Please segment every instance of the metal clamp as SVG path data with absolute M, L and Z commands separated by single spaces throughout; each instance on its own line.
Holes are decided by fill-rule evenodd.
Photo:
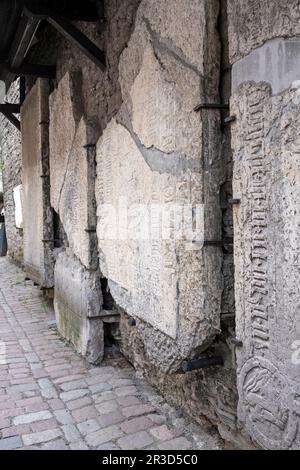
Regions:
M 230 116 L 224 119 L 224 124 L 228 125 L 229 124 L 235 122 L 237 118 L 235 117 L 237 116 L 234 115 Z
M 215 246 L 222 247 L 223 245 L 223 241 L 215 240 L 205 240 L 203 243 L 203 247 L 210 246 Z
M 231 343 L 235 345 L 235 346 L 241 348 L 239 347 L 243 347 L 243 342 L 237 338 L 231 338 Z
M 241 199 L 237 199 L 237 198 L 235 199 L 231 199 L 228 201 L 229 205 L 239 205 L 241 203 Z
M 204 103 L 197 105 L 194 109 L 195 112 L 198 112 L 203 109 L 222 109 L 229 110 L 229 104 L 215 103 Z

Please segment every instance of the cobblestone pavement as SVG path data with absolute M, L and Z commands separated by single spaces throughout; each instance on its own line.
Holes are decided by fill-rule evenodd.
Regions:
M 5 258 L 0 258 L 0 450 L 21 449 L 109 449 L 161 449 L 165 450 L 204 449 L 219 449 L 222 445 L 213 429 L 200 429 L 184 419 L 144 382 L 136 378 L 133 368 L 122 358 L 106 360 L 101 367 L 92 367 L 58 336 L 53 320 L 53 311 L 44 301 L 40 290 L 29 281 L 24 281 L 24 273 L 12 265 Z

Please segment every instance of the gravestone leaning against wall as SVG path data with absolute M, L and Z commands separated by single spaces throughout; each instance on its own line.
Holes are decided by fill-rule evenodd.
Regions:
M 231 113 L 237 117 L 232 127 L 232 144 L 234 152 L 234 197 L 242 201 L 234 210 L 236 287 L 236 327 L 238 339 L 244 343 L 237 351 L 239 406 L 238 413 L 241 427 L 262 447 L 268 449 L 300 449 L 300 388 L 299 371 L 300 307 L 300 212 L 299 208 L 300 180 L 300 141 L 299 137 L 300 75 L 300 42 L 298 37 L 300 14 L 298 1 L 260 2 L 254 0 L 237 2 L 230 0 L 229 5 L 231 60 L 233 64 L 232 76 L 233 84 L 231 106 Z
M 214 102 L 218 101 L 219 71 L 219 39 L 216 31 L 218 1 L 194 0 L 165 1 L 143 0 L 138 10 L 134 30 L 128 45 L 121 57 L 119 67 L 123 104 L 118 114 L 107 126 L 97 146 L 97 179 L 96 188 L 100 266 L 117 304 L 137 320 L 137 326 L 143 338 L 147 358 L 166 373 L 178 370 L 183 360 L 206 348 L 220 331 L 220 312 L 222 289 L 222 251 L 220 247 L 204 246 L 182 238 L 176 239 L 176 228 L 167 240 L 151 231 L 151 237 L 141 233 L 142 221 L 136 213 L 139 209 L 149 213 L 151 207 L 171 207 L 177 204 L 195 208 L 204 204 L 204 223 L 198 235 L 197 241 L 221 239 L 219 192 L 221 182 L 219 140 L 219 112 L 212 111 L 208 119 L 192 111 L 199 102 Z M 127 205 L 130 232 L 108 235 L 116 211 L 115 220 L 119 223 L 125 209 L 122 204 Z M 152 229 L 160 232 L 159 217 L 154 215 Z M 110 216 L 104 211 L 112 209 Z
M 53 227 L 52 212 L 50 206 L 49 161 L 49 89 L 48 80 L 38 79 L 26 98 L 21 108 L 22 124 L 22 168 L 24 227 L 24 258 L 25 270 L 30 278 L 45 288 L 52 288 L 54 284 L 53 269 Z

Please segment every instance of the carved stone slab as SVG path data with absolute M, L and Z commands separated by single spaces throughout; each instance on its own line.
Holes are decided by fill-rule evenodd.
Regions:
M 69 245 L 77 257 L 87 269 L 96 269 L 98 264 L 97 253 L 96 230 L 95 181 L 95 141 L 95 127 L 92 120 L 88 120 L 83 116 L 84 112 L 82 102 L 81 75 L 77 73 L 67 73 L 59 83 L 58 88 L 51 94 L 50 103 L 50 165 L 51 187 L 51 202 L 54 209 L 58 213 L 68 239 Z
M 111 292 L 116 302 L 129 314 L 141 320 L 137 325 L 143 337 L 147 355 L 158 367 L 167 372 L 177 371 L 183 360 L 206 348 L 220 331 L 220 307 L 223 284 L 221 271 L 222 251 L 220 247 L 203 247 L 203 240 L 221 240 L 219 193 L 221 183 L 219 143 L 219 112 L 211 111 L 203 116 L 194 112 L 194 107 L 203 100 L 218 100 L 219 72 L 218 67 L 219 41 L 215 28 L 218 15 L 218 2 L 201 0 L 180 1 L 166 0 L 159 2 L 151 0 L 141 2 L 136 19 L 135 28 L 128 45 L 121 56 L 119 65 L 123 104 L 115 119 L 109 123 L 97 145 L 97 179 L 96 188 L 97 210 L 97 225 L 101 270 L 108 279 Z M 192 208 L 203 207 L 203 223 L 194 240 L 200 242 L 195 244 L 188 238 L 179 238 L 173 222 L 170 238 L 162 237 L 159 215 L 151 213 L 151 238 L 142 238 L 144 223 L 153 207 L 169 208 L 177 204 Z M 130 234 L 107 237 L 116 217 L 119 223 L 125 215 L 124 204 L 128 210 Z M 107 217 L 108 206 L 113 206 L 118 216 Z M 204 77 L 208 85 L 204 88 Z M 163 227 L 169 225 L 165 220 Z
M 300 192 L 299 83 L 292 83 L 288 88 L 273 96 L 270 77 L 269 83 L 245 82 L 236 90 L 232 99 L 231 113 L 236 115 L 236 123 L 232 126 L 234 157 L 234 198 L 241 198 L 241 205 L 234 208 L 236 287 L 236 335 L 243 343 L 243 347 L 237 350 L 238 371 L 239 417 L 242 426 L 261 447 L 268 449 L 300 449 L 299 425 L 300 421 L 300 381 L 298 356 L 300 332 L 300 209 L 299 198 Z
M 53 287 L 53 236 L 52 213 L 50 207 L 49 162 L 49 133 L 48 129 L 49 113 L 48 101 L 49 97 L 48 81 L 39 79 L 29 93 L 22 107 L 22 168 L 24 227 L 24 259 L 25 269 L 29 277 L 42 286 L 48 288 Z
M 100 317 L 102 308 L 103 301 L 101 293 L 100 278 L 99 273 L 86 270 L 74 255 L 71 250 L 59 254 L 56 261 L 55 268 L 55 292 L 54 305 L 58 328 L 63 337 L 72 342 L 78 352 L 87 358 L 91 363 L 98 364 L 102 360 L 104 352 L 104 338 L 103 323 Z

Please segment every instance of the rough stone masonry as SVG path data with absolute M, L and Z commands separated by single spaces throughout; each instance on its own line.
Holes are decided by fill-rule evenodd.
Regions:
M 54 304 L 58 328 L 62 336 L 94 365 L 103 360 L 105 343 L 114 340 L 139 373 L 159 389 L 166 398 L 199 423 L 207 420 L 217 427 L 223 439 L 240 448 L 299 449 L 300 386 L 298 361 L 294 359 L 300 335 L 299 312 L 299 224 L 300 151 L 298 134 L 300 95 L 299 1 L 293 0 L 187 0 L 104 0 L 104 22 L 76 22 L 77 27 L 105 52 L 106 66 L 103 71 L 74 46 L 48 27 L 38 31 L 38 40 L 29 52 L 29 60 L 56 65 L 56 79 L 48 81 L 27 79 L 27 94 L 22 110 L 22 179 L 25 186 L 24 209 L 24 252 L 28 275 L 43 288 L 54 287 Z M 162 238 L 159 216 L 152 208 L 177 206 L 191 207 L 194 228 L 198 206 L 203 209 L 200 228 L 194 240 L 178 237 L 176 223 L 170 224 L 170 238 Z M 183 373 L 183 363 L 199 357 L 210 358 L 222 357 L 223 365 Z M 143 238 L 144 219 L 138 211 L 142 207 L 146 215 L 151 212 L 155 236 Z M 125 236 L 117 230 L 124 222 L 125 208 L 130 230 Z M 14 236 L 8 231 L 9 245 L 14 246 Z M 5 150 L 5 159 L 9 164 L 11 157 L 9 151 Z M 194 107 L 205 105 L 198 113 Z

